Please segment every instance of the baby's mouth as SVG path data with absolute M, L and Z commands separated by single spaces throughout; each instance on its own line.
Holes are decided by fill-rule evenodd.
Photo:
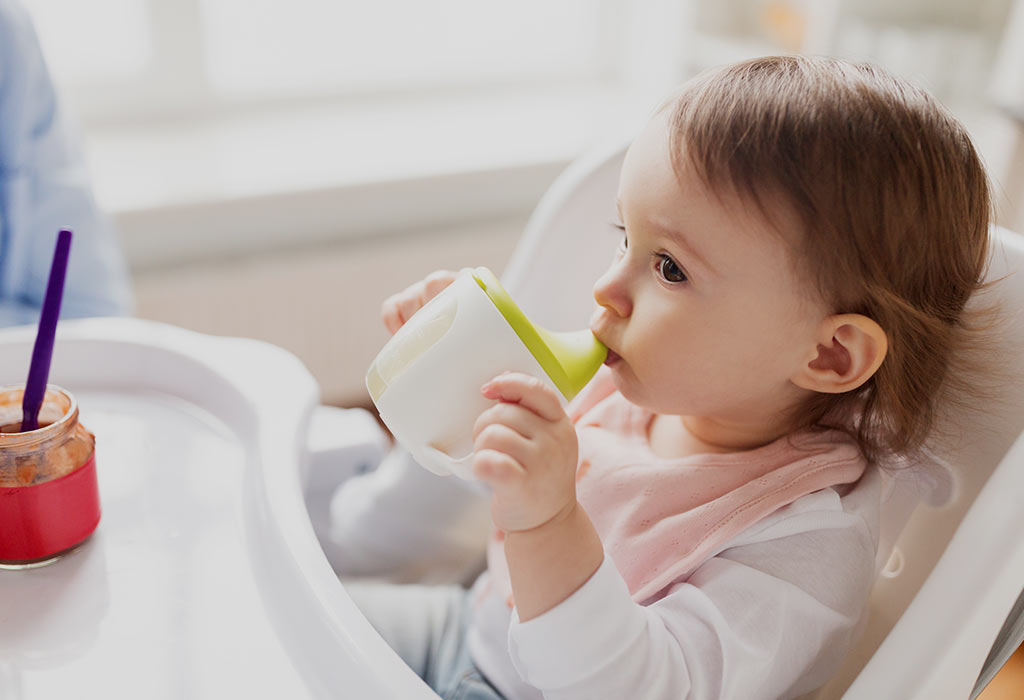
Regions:
M 620 362 L 622 358 L 613 350 L 604 339 L 605 333 L 605 329 L 601 322 L 600 311 L 595 311 L 594 317 L 591 322 L 590 329 L 596 339 L 608 348 L 606 358 L 603 364 L 610 367 Z

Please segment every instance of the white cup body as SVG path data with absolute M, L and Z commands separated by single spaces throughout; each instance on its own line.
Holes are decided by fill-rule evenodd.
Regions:
M 481 413 L 494 403 L 482 396 L 480 387 L 503 371 L 523 372 L 536 377 L 554 387 L 547 375 L 469 271 L 464 271 L 452 284 L 410 318 L 377 355 L 368 375 L 368 387 L 382 419 L 398 441 L 425 467 L 439 474 L 452 473 L 471 480 L 472 440 L 474 424 Z

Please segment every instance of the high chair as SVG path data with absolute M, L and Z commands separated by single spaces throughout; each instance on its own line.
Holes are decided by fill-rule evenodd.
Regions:
M 915 479 L 894 478 L 883 510 L 878 575 L 870 601 L 866 630 L 842 668 L 826 686 L 811 696 L 819 700 L 960 700 L 969 698 L 986 664 L 982 686 L 1024 637 L 1019 618 L 1004 625 L 1024 584 L 1024 453 L 1024 386 L 1018 378 L 957 453 L 937 456 L 950 467 L 947 474 L 931 474 L 925 488 Z M 511 294 L 537 323 L 556 330 L 585 327 L 592 310 L 591 285 L 608 264 L 621 234 L 611 226 L 619 171 L 626 148 L 621 141 L 600 148 L 571 165 L 555 182 L 538 205 L 502 277 Z M 1006 308 L 1005 342 L 1012 370 L 1024 371 L 1024 314 L 1024 238 L 997 227 L 990 278 L 1005 278 L 994 291 Z M 384 660 L 378 639 L 370 651 L 376 673 L 405 676 L 402 662 L 393 654 Z M 375 492 L 390 491 L 391 502 L 400 502 L 417 489 L 392 475 Z M 443 511 L 410 498 L 407 503 L 421 522 L 443 518 Z M 323 523 L 328 514 L 320 511 L 318 530 L 329 556 L 339 556 Z M 425 686 L 404 698 L 436 698 Z M 360 619 L 359 637 L 373 638 Z M 1001 629 L 999 648 L 986 660 Z M 328 464 L 329 450 L 314 460 Z M 452 489 L 463 488 L 454 478 L 449 480 Z M 407 694 L 415 683 L 404 683 Z

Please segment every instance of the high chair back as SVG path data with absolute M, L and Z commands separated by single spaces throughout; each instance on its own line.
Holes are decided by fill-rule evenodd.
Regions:
M 871 597 L 865 632 L 840 671 L 827 686 L 813 696 L 819 700 L 958 699 L 968 698 L 994 641 L 1024 583 L 1024 439 L 1018 440 L 1024 426 L 1024 358 L 1020 350 L 1024 343 L 1024 297 L 1024 238 L 997 228 L 989 278 L 1004 278 L 993 291 L 1005 310 L 1005 323 L 993 332 L 1002 333 L 1013 380 L 957 453 L 937 456 L 949 466 L 949 474 L 929 474 L 931 491 L 921 491 L 918 479 L 894 478 L 883 509 L 878 577 Z M 622 234 L 612 226 L 618 179 L 626 144 L 613 142 L 576 162 L 556 180 L 537 207 L 502 277 L 507 288 L 533 320 L 555 331 L 585 327 L 594 308 L 590 288 L 609 263 Z

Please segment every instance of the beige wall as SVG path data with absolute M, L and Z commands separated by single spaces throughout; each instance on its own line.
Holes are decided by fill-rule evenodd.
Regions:
M 367 367 L 388 336 L 378 318 L 383 299 L 435 269 L 485 265 L 500 273 L 525 223 L 526 215 L 464 225 L 458 228 L 375 235 L 326 245 L 265 253 L 254 257 L 139 271 L 134 274 L 138 316 L 216 335 L 239 336 L 262 339 L 290 350 L 303 360 L 320 384 L 324 403 L 361 406 L 369 401 L 362 381 Z

